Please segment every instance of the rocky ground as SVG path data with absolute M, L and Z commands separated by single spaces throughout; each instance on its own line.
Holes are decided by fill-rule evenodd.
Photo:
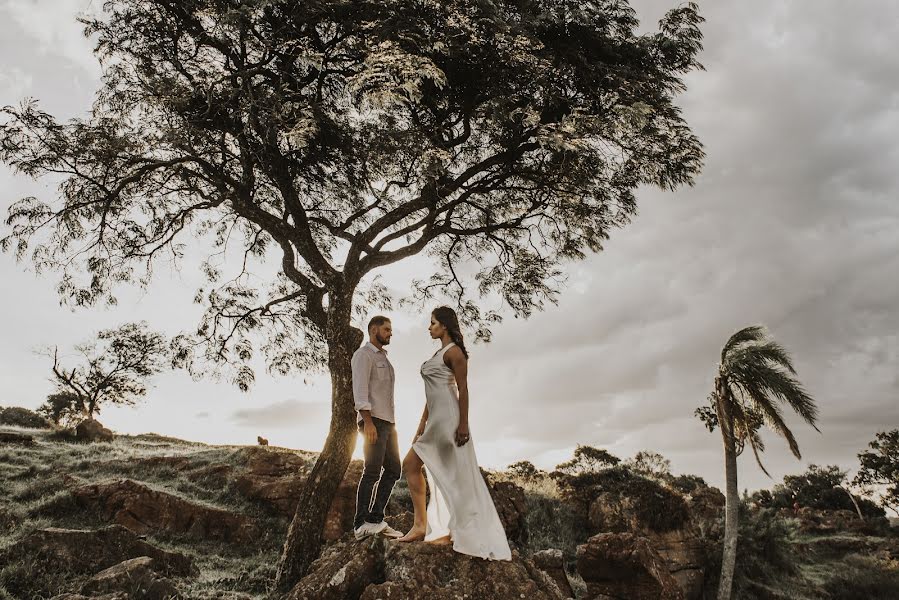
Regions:
M 270 447 L 211 446 L 152 435 L 110 437 L 97 428 L 103 442 L 84 443 L 51 431 L 0 427 L 0 600 L 33 598 L 130 600 L 277 598 L 269 590 L 295 499 L 314 458 L 313 453 Z M 325 523 L 326 550 L 285 599 L 526 598 L 530 600 L 577 598 L 610 600 L 689 599 L 712 597 L 722 498 L 717 490 L 703 486 L 687 490 L 618 470 L 599 477 L 565 481 L 542 476 L 519 479 L 500 473 L 484 474 L 515 552 L 512 562 L 488 562 L 456 554 L 449 548 L 423 544 L 395 545 L 382 540 L 354 541 L 349 533 L 361 464 L 350 467 Z M 899 590 L 899 541 L 886 523 L 861 523 L 850 514 L 804 513 L 750 517 L 745 547 L 751 556 L 740 587 L 743 598 L 899 598 L 881 594 Z M 400 530 L 411 521 L 408 493 L 400 483 L 388 508 L 389 520 Z

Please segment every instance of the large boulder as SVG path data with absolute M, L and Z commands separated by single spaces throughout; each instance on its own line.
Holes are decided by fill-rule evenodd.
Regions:
M 6 557 L 30 557 L 38 562 L 52 566 L 54 570 L 67 570 L 81 574 L 93 574 L 131 558 L 152 557 L 156 569 L 165 574 L 181 576 L 196 575 L 198 571 L 189 557 L 183 554 L 162 550 L 141 539 L 125 527 L 114 525 L 97 530 L 77 530 L 54 528 L 36 530 L 10 546 L 4 553 Z M 0 555 L 0 563 L 4 562 L 4 557 Z
M 105 427 L 97 421 L 93 419 L 88 419 L 81 422 L 76 426 L 75 430 L 76 440 L 83 442 L 111 442 L 114 438 L 113 432 Z
M 95 575 L 82 586 L 81 590 L 82 594 L 95 597 L 99 595 L 120 592 L 126 593 L 131 600 L 170 600 L 180 596 L 177 589 L 171 581 L 159 575 L 155 570 L 155 560 L 149 557 L 139 557 L 125 561 L 106 569 Z
M 647 538 L 628 533 L 605 533 L 593 536 L 577 549 L 577 569 L 587 586 L 587 600 L 621 599 L 634 600 L 681 600 L 685 597 L 677 582 L 669 571 L 666 563 Z
M 328 547 L 323 553 L 310 567 L 307 575 L 282 600 L 343 600 L 358 599 L 366 587 L 374 581 L 381 579 L 383 570 L 384 538 L 369 538 L 358 543 L 348 536 L 344 541 Z
M 155 490 L 132 480 L 125 479 L 116 481 L 86 485 L 75 489 L 71 492 L 79 505 L 97 510 L 115 522 L 141 534 L 157 530 L 189 535 L 196 538 L 248 544 L 257 538 L 259 531 L 253 520 L 244 515 L 196 503 L 166 492 Z
M 512 482 L 499 480 L 491 474 L 481 471 L 506 533 L 508 540 L 522 546 L 526 544 L 528 539 L 527 518 L 527 503 L 524 491 L 521 487 Z
M 652 546 L 659 554 L 665 563 L 667 568 L 681 589 L 686 600 L 697 600 L 701 598 L 705 577 L 705 552 L 703 542 L 691 529 L 684 528 L 663 533 L 653 533 L 647 536 Z
M 310 460 L 293 452 L 277 450 L 273 448 L 260 446 L 246 449 L 247 459 L 246 470 L 235 478 L 235 487 L 244 497 L 259 502 L 288 517 L 293 516 L 302 487 L 310 467 Z
M 373 583 L 367 587 L 360 598 L 364 600 L 416 600 L 422 598 L 445 600 L 460 598 L 526 598 L 530 600 L 560 600 L 564 597 L 555 582 L 531 561 L 524 558 L 516 551 L 511 561 L 490 561 L 457 553 L 449 546 L 423 543 L 406 544 L 388 543 L 384 555 L 384 581 Z
M 701 597 L 704 580 L 705 555 L 702 543 L 695 531 L 687 500 L 678 492 L 658 482 L 642 477 L 632 476 L 622 478 L 616 486 L 607 486 L 610 491 L 599 491 L 589 506 L 588 519 L 591 533 L 630 533 L 646 539 L 659 555 L 677 583 L 687 600 L 696 600 Z
M 461 598 L 503 599 L 508 598 L 527 598 L 531 600 L 560 600 L 564 597 L 555 582 L 531 561 L 514 552 L 512 561 L 489 561 L 456 553 L 450 546 L 429 544 L 420 542 L 408 544 L 389 542 L 379 537 L 356 542 L 348 536 L 332 546 L 311 567 L 306 577 L 286 596 L 284 600 L 338 600 L 416 600 L 423 598 L 446 600 Z

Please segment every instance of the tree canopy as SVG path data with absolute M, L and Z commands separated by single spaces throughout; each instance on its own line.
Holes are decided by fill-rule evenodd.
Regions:
M 854 481 L 858 485 L 869 488 L 877 486 L 883 488 L 880 500 L 884 506 L 899 514 L 899 428 L 888 431 L 878 432 L 873 441 L 869 443 L 869 448 L 859 453 L 860 468 Z
M 228 247 L 245 255 L 228 274 L 207 260 L 208 285 L 196 297 L 208 310 L 196 334 L 180 338 L 178 363 L 191 368 L 196 358 L 233 366 L 240 387 L 251 385 L 255 333 L 263 333 L 262 349 L 269 367 L 281 373 L 324 365 L 331 311 L 349 320 L 353 295 L 384 307 L 392 300 L 371 275 L 378 269 L 427 250 L 439 268 L 415 283 L 415 299 L 448 294 L 483 338 L 500 315 L 477 307 L 479 294 L 498 294 L 516 315 L 526 315 L 556 297 L 561 285 L 559 263 L 600 249 L 612 228 L 626 224 L 636 210 L 634 190 L 644 184 L 671 189 L 693 181 L 704 154 L 673 100 L 685 87 L 681 76 L 697 68 L 701 39 L 697 6 L 691 2 L 668 12 L 654 33 L 637 34 L 637 16 L 626 1 L 535 0 L 526 2 L 397 0 L 288 2 L 271 0 L 118 0 L 106 3 L 104 16 L 84 21 L 103 66 L 103 80 L 90 116 L 59 123 L 32 101 L 2 110 L 0 158 L 27 176 L 61 175 L 58 199 L 25 198 L 12 206 L 3 246 L 31 256 L 38 268 L 61 272 L 60 294 L 76 306 L 114 300 L 116 283 L 149 281 L 155 263 L 198 252 L 193 238 L 207 236 L 210 257 Z M 277 279 L 261 285 L 248 275 L 254 261 L 268 258 L 281 264 Z

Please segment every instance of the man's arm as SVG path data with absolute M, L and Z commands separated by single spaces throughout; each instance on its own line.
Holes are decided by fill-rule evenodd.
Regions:
M 371 418 L 371 405 L 369 385 L 373 361 L 368 351 L 357 351 L 353 356 L 351 363 L 352 367 L 352 378 L 354 401 L 354 407 L 362 416 L 364 424 L 364 433 L 367 443 L 374 443 L 377 439 L 377 431 Z

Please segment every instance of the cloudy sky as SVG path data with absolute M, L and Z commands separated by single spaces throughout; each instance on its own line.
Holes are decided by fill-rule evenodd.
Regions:
M 856 466 L 856 455 L 879 430 L 899 426 L 899 66 L 899 5 L 891 0 L 836 1 L 718 0 L 703 2 L 706 72 L 691 74 L 681 105 L 709 155 L 696 187 L 669 194 L 647 189 L 639 194 L 640 214 L 630 226 L 614 233 L 604 252 L 569 268 L 569 285 L 559 304 L 525 322 L 507 318 L 490 345 L 473 347 L 471 374 L 473 432 L 481 463 L 496 468 L 524 458 L 548 468 L 569 457 L 576 443 L 599 445 L 624 458 L 644 448 L 659 451 L 672 461 L 674 472 L 698 473 L 717 485 L 723 481 L 719 438 L 710 436 L 691 414 L 709 393 L 720 347 L 735 329 L 762 322 L 794 356 L 800 376 L 819 404 L 821 434 L 792 420 L 804 458 L 800 465 L 781 442 L 771 438 L 765 461 L 776 480 L 811 463 Z M 117 309 L 72 312 L 59 306 L 53 277 L 40 277 L 8 255 L 0 255 L 2 334 L 0 338 L 0 404 L 36 407 L 51 390 L 48 360 L 35 352 L 54 343 L 65 353 L 99 329 L 142 318 L 169 335 L 196 325 L 200 309 L 190 303 L 200 279 L 194 271 L 162 272 L 149 290 L 123 292 Z M 138 408 L 104 409 L 101 419 L 115 430 L 133 433 L 151 431 L 213 443 L 253 443 L 258 433 L 287 448 L 318 449 L 327 430 L 329 385 L 325 377 L 261 377 L 246 395 L 225 383 L 194 381 L 178 371 L 158 377 L 148 398 Z M 100 0 L 0 0 L 0 106 L 35 96 L 45 109 L 63 118 L 84 113 L 98 84 L 99 70 L 74 16 L 98 8 Z M 397 370 L 398 425 L 403 447 L 411 437 L 424 402 L 418 368 L 434 349 L 426 331 L 427 315 L 396 312 L 391 356 Z M 17 177 L 0 165 L 0 212 L 23 195 L 52 196 L 53 186 Z M 643 22 L 651 27 L 673 1 L 633 0 Z M 752 489 L 772 484 L 748 458 L 743 460 L 741 486 Z M 402 289 L 413 274 L 407 265 L 388 274 L 390 285 Z

